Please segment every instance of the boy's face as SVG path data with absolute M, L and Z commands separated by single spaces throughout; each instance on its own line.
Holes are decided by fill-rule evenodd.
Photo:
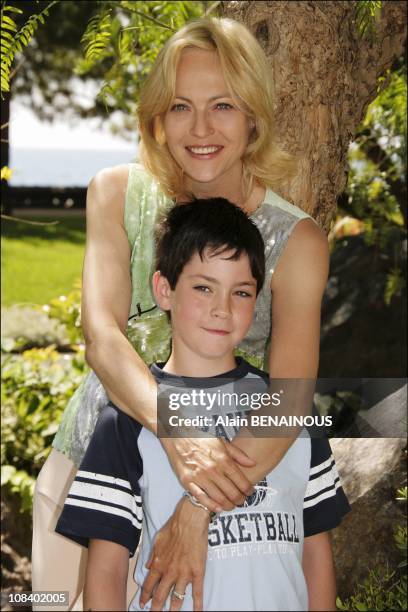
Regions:
M 185 266 L 173 291 L 170 287 L 167 280 L 156 271 L 153 281 L 157 302 L 162 309 L 170 311 L 173 341 L 173 350 L 182 351 L 187 358 L 189 354 L 206 359 L 219 361 L 220 365 L 225 357 L 230 358 L 234 349 L 245 336 L 252 322 L 256 298 L 256 281 L 252 275 L 248 257 L 245 253 L 236 261 L 226 259 L 233 253 L 229 252 L 213 256 L 207 250 L 202 260 L 196 253 Z

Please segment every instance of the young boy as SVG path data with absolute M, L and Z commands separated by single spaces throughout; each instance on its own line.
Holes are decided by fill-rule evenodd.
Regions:
M 332 556 L 327 531 L 336 526 L 349 508 L 341 487 L 327 440 L 311 438 L 304 430 L 275 469 L 264 477 L 243 505 L 208 520 L 208 555 L 204 585 L 204 610 L 280 610 L 335 609 L 335 585 Z M 207 394 L 231 389 L 236 383 L 257 382 L 267 388 L 267 376 L 244 361 L 234 357 L 234 349 L 245 336 L 252 321 L 256 298 L 264 279 L 264 246 L 259 231 L 242 210 L 222 198 L 199 200 L 171 209 L 162 223 L 158 237 L 156 271 L 153 278 L 153 288 L 157 304 L 169 313 L 172 330 L 172 352 L 166 364 L 152 364 L 152 371 L 162 389 L 178 390 L 173 399 L 185 392 L 204 390 Z M 72 486 L 56 529 L 60 533 L 92 549 L 98 543 L 98 563 L 90 553 L 87 567 L 86 609 L 124 609 L 129 554 L 133 555 L 139 542 L 143 523 L 143 536 L 135 574 L 136 583 L 143 584 L 147 574 L 146 568 L 155 535 L 171 516 L 184 494 L 157 437 L 111 404 L 102 412 L 86 454 Z M 182 600 L 182 610 L 194 609 L 189 585 L 185 593 L 174 595 Z M 226 414 L 222 406 L 212 405 L 211 411 L 204 410 L 209 418 Z M 138 592 L 130 606 L 130 610 L 141 610 Z M 238 405 L 226 411 L 235 414 L 247 414 Z M 179 419 L 184 413 L 172 406 L 169 412 Z M 204 431 L 218 432 L 206 421 Z M 195 504 L 196 500 L 186 497 L 183 502 Z M 193 415 L 190 402 L 187 413 Z

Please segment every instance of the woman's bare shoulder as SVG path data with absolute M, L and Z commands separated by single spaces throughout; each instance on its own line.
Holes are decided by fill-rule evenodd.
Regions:
M 329 259 L 329 249 L 327 236 L 312 219 L 303 219 L 297 223 L 290 236 L 283 252 L 280 258 L 278 265 L 272 278 L 272 283 L 275 284 L 280 281 L 290 282 L 290 279 L 294 281 L 298 281 L 302 278 L 311 282 L 313 277 L 318 284 L 321 282 L 325 283 L 327 278 Z
M 299 221 L 293 230 L 289 238 L 287 246 L 291 249 L 292 253 L 297 252 L 301 255 L 305 250 L 314 250 L 321 255 L 328 252 L 328 239 L 325 233 L 312 218 L 307 218 Z
M 112 214 L 117 214 L 123 217 L 123 214 L 130 169 L 130 164 L 123 164 L 102 169 L 92 178 L 89 184 L 87 194 L 87 212 L 91 215 L 93 211 L 98 212 L 102 211 Z

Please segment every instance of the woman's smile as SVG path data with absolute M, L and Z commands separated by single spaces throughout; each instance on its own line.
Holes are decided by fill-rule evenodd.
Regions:
M 196 145 L 194 146 L 187 146 L 185 147 L 188 152 L 192 158 L 197 159 L 204 160 L 213 159 L 222 151 L 224 147 L 219 145 Z

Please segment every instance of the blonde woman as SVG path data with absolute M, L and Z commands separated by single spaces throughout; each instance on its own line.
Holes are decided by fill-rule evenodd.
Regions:
M 308 215 L 273 192 L 293 174 L 293 159 L 278 148 L 274 133 L 272 84 L 265 54 L 246 27 L 229 19 L 206 18 L 187 24 L 166 43 L 146 80 L 138 108 L 141 165 L 125 165 L 103 170 L 90 183 L 87 201 L 87 239 L 83 277 L 82 323 L 86 344 L 86 358 L 93 372 L 86 378 L 67 407 L 51 453 L 38 478 L 35 496 L 33 548 L 33 590 L 69 590 L 70 608 L 82 589 L 85 550 L 53 532 L 67 492 L 83 455 L 99 413 L 109 397 L 116 405 L 151 431 L 157 433 L 156 384 L 145 362 L 165 360 L 169 352 L 167 319 L 155 306 L 150 286 L 153 263 L 153 233 L 156 214 L 162 208 L 195 197 L 224 196 L 251 215 L 265 239 L 267 272 L 265 285 L 258 298 L 254 323 L 238 350 L 258 366 L 268 369 L 272 378 L 316 378 L 318 365 L 320 307 L 328 271 L 327 239 Z M 241 437 L 229 443 L 218 439 L 161 439 L 161 443 L 182 486 L 210 511 L 228 510 L 243 502 L 263 475 L 277 465 L 293 440 L 288 438 L 254 439 Z M 154 590 L 153 608 L 159 610 L 182 574 L 184 582 L 192 582 L 195 609 L 201 609 L 207 535 L 201 512 L 185 496 L 158 537 L 149 563 L 150 573 L 143 588 L 142 601 L 148 601 Z M 331 546 L 326 536 L 321 533 L 321 547 Z M 172 609 L 178 609 L 182 602 L 172 598 Z

